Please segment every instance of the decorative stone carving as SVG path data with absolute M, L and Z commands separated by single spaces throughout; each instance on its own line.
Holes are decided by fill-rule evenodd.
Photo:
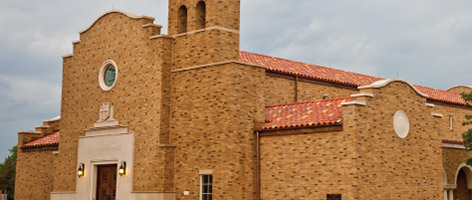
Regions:
M 399 137 L 403 139 L 407 137 L 410 129 L 409 121 L 407 116 L 405 112 L 400 110 L 399 112 L 398 110 L 394 116 L 393 124 L 394 122 L 394 129 L 396 133 Z
M 102 103 L 99 110 L 99 122 L 107 121 L 110 117 L 111 113 L 111 107 L 109 103 Z
M 118 125 L 118 122 L 114 119 L 113 114 L 114 116 L 114 107 L 109 103 L 105 102 L 100 105 L 99 112 L 99 117 L 98 121 L 94 124 L 94 127 L 98 127 L 113 126 Z

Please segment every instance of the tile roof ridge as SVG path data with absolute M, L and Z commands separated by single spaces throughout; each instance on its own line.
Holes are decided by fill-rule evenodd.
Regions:
M 381 79 L 385 79 L 385 78 L 369 75 L 356 72 L 349 71 L 341 69 L 334 68 L 321 65 L 308 63 L 300 61 L 292 60 L 285 58 L 273 56 L 266 55 L 258 53 L 256 53 L 245 51 L 240 50 L 240 52 L 244 53 L 257 55 L 265 57 L 271 58 L 288 61 L 291 62 L 295 62 L 301 64 L 313 66 L 319 67 L 327 69 L 335 70 L 344 72 L 351 73 L 364 76 L 368 76 L 374 78 Z
M 430 89 L 442 91 L 443 92 L 447 92 L 453 94 L 457 94 L 457 93 L 445 90 L 432 87 L 419 85 L 417 84 L 412 84 L 416 87 L 421 87 Z
M 290 103 L 275 105 L 265 106 L 266 108 L 279 107 L 291 105 L 299 105 L 311 103 L 326 102 L 339 101 L 353 99 L 352 97 L 345 97 L 343 98 L 327 99 L 323 100 L 311 101 L 300 102 Z
M 245 51 L 240 50 L 240 52 L 246 53 L 248 54 L 252 54 L 265 57 L 272 58 L 276 59 L 283 60 L 291 62 L 296 62 L 302 64 L 316 66 L 320 67 L 329 68 L 329 67 L 322 66 L 314 64 L 312 64 L 304 62 L 292 60 L 285 58 L 278 57 L 274 56 L 264 55 L 265 54 L 256 53 Z M 333 69 L 335 68 L 331 68 L 329 69 Z
M 302 65 L 306 67 L 315 67 L 321 69 L 331 70 L 333 72 L 343 74 L 347 74 L 361 78 L 371 79 L 373 82 L 383 80 L 388 80 L 388 79 L 380 77 L 348 71 L 340 69 L 307 63 L 298 61 L 290 60 L 289 59 L 255 53 L 240 50 L 240 57 L 247 55 L 249 60 L 258 58 L 250 58 L 251 55 L 258 57 L 263 60 L 264 58 L 268 59 L 272 59 L 282 61 L 293 64 L 298 64 Z M 441 102 L 449 104 L 460 105 L 465 105 L 463 99 L 457 93 L 441 89 L 434 88 L 415 84 L 411 84 L 416 88 L 419 89 L 420 92 L 428 95 L 427 99 L 432 101 Z M 317 76 L 316 74 L 299 74 L 296 72 L 284 69 L 272 69 L 268 68 L 267 70 L 272 72 L 292 75 L 315 80 L 356 87 L 365 86 L 370 84 L 368 82 L 367 84 L 360 82 L 346 80 L 342 80 L 338 78 L 329 78 Z M 423 91 L 425 90 L 430 90 L 427 92 Z
M 266 55 L 258 53 L 256 53 L 245 51 L 240 50 L 240 52 L 262 56 L 272 58 L 289 61 L 291 62 L 295 62 L 303 64 L 315 66 L 324 68 L 336 70 L 351 73 L 365 76 L 369 76 L 375 78 L 383 79 L 385 80 L 386 78 L 379 77 L 365 74 L 360 73 L 356 72 L 348 71 L 346 70 L 329 67 L 324 66 L 320 65 L 307 63 L 305 62 L 297 61 L 279 57 Z M 411 84 L 414 85 L 416 88 L 416 86 L 443 91 L 448 92 L 450 91 L 435 88 L 416 84 Z M 455 94 L 454 92 L 450 92 L 450 93 L 454 93 Z
M 454 102 L 442 99 L 437 99 L 439 98 L 429 96 L 428 99 L 435 101 L 442 102 L 450 104 L 455 104 L 464 106 L 466 103 L 462 98 L 463 97 L 459 94 L 458 93 L 446 90 L 439 89 L 431 87 L 414 84 L 414 86 L 418 88 L 418 89 L 423 88 L 423 89 L 432 90 L 443 93 L 448 94 L 452 96 L 459 96 L 461 100 L 462 101 L 464 101 L 464 102 Z

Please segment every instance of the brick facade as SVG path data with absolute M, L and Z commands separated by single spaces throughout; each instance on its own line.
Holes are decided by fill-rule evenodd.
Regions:
M 18 139 L 17 166 L 16 164 L 17 171 L 15 179 L 15 199 L 42 200 L 50 199 L 50 194 L 53 190 L 53 185 L 56 157 L 55 153 L 58 149 L 57 144 L 38 146 L 31 145 L 27 148 L 23 148 L 24 145 L 36 140 L 52 134 L 60 129 L 60 119 L 53 119 L 55 120 L 44 121 L 42 126 L 38 126 L 34 132 L 18 132 Z
M 105 15 L 89 29 L 81 33 L 79 42 L 74 43 L 74 55 L 64 59 L 61 117 L 61 143 L 58 158 L 62 164 L 56 168 L 55 177 L 54 191 L 74 191 L 76 186 L 77 154 L 78 137 L 86 135 L 84 130 L 92 127 L 98 119 L 99 106 L 104 102 L 110 102 L 115 108 L 115 119 L 128 126 L 130 131 L 136 133 L 135 142 L 135 162 L 134 186 L 135 191 L 165 191 L 164 184 L 165 157 L 166 151 L 158 146 L 161 134 L 161 106 L 160 102 L 163 95 L 162 76 L 158 76 L 165 70 L 169 70 L 167 59 L 163 58 L 166 54 L 166 49 L 170 49 L 168 41 L 164 38 L 148 40 L 155 33 L 153 29 L 144 26 L 152 23 L 153 19 L 146 18 L 132 19 L 122 13 L 112 12 Z M 116 84 L 112 90 L 105 92 L 98 85 L 98 73 L 102 63 L 107 60 L 113 60 L 117 64 L 118 75 Z
M 126 128 L 126 134 L 133 134 L 132 149 L 132 170 L 120 178 L 131 189 L 130 199 L 176 199 L 181 200 L 200 199 L 200 176 L 202 172 L 213 174 L 213 198 L 218 199 L 257 199 L 258 194 L 263 199 L 324 199 L 341 195 L 343 199 L 439 199 L 455 190 L 461 199 L 468 194 L 463 182 L 472 181 L 472 168 L 462 165 L 469 155 L 457 141 L 461 141 L 461 133 L 468 129 L 460 124 L 464 116 L 472 110 L 464 108 L 456 93 L 463 91 L 463 87 L 452 89 L 448 92 L 414 86 L 403 80 L 389 80 L 239 51 L 239 0 L 204 0 L 206 12 L 204 25 L 197 7 L 201 0 L 169 0 L 169 35 L 160 34 L 161 26 L 153 24 L 154 19 L 114 10 L 106 13 L 80 34 L 80 40 L 73 43 L 73 55 L 64 56 L 61 120 L 52 121 L 30 133 L 19 133 L 19 146 L 60 130 L 60 146 L 18 151 L 17 199 L 50 199 L 50 193 L 59 195 L 51 199 L 72 199 L 80 188 L 93 188 L 93 174 L 90 183 L 76 175 L 80 159 L 80 140 L 93 139 L 87 132 L 94 131 L 110 134 L 109 130 Z M 341 120 L 336 123 L 305 127 L 299 126 L 277 130 L 262 130 L 262 125 L 268 122 L 265 106 L 303 102 L 319 103 L 322 99 L 339 99 L 350 100 L 334 106 L 342 110 Z M 116 63 L 117 73 L 116 83 L 110 91 L 104 91 L 99 84 L 99 72 L 104 63 L 111 60 Z M 403 139 L 395 134 L 393 122 L 394 115 L 401 109 L 409 119 L 409 135 Z M 101 104 L 107 102 L 113 107 L 113 120 L 120 124 L 97 128 Z M 330 119 L 335 113 L 300 109 L 315 118 Z M 303 122 L 303 113 L 289 117 Z M 104 156 L 100 162 L 111 160 L 115 163 L 122 161 Z M 432 91 L 440 97 L 424 95 L 422 91 Z M 456 183 L 458 169 L 462 169 L 460 180 Z M 186 15 L 178 13 L 185 5 Z M 186 32 L 181 32 L 181 25 L 186 25 Z M 34 196 L 39 191 L 43 191 L 44 196 Z M 94 167 L 88 167 L 86 173 L 92 172 Z M 381 86 L 374 86 L 380 82 L 388 82 Z M 181 21 L 182 16 L 187 16 L 186 21 Z M 448 181 L 443 181 L 444 172 Z M 452 96 L 454 100 L 446 101 Z
M 418 95 L 405 83 L 393 83 L 381 89 L 359 92 L 368 92 L 374 94 L 373 98 L 359 98 L 358 100 L 366 101 L 366 106 L 357 105 L 345 106 L 343 113 L 344 122 L 342 131 L 295 135 L 262 137 L 261 142 L 261 167 L 262 199 L 280 199 L 284 197 L 291 199 L 325 199 L 328 194 L 341 194 L 344 199 L 408 199 L 414 197 L 420 199 L 439 199 L 442 194 L 442 175 L 441 140 L 439 132 L 441 128 L 437 126 L 439 119 L 432 116 L 425 104 L 426 100 Z M 394 114 L 400 109 L 406 112 L 410 121 L 410 135 L 404 139 L 399 138 L 394 132 L 392 122 Z

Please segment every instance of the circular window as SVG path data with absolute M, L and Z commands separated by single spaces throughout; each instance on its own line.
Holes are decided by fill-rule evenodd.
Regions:
M 118 76 L 118 72 L 116 63 L 113 61 L 109 60 L 104 63 L 100 69 L 99 78 L 99 84 L 102 89 L 102 90 L 107 91 L 111 90 L 115 84 Z
M 409 132 L 410 128 L 409 121 L 407 116 L 404 111 L 398 111 L 394 116 L 394 129 L 397 135 L 401 138 L 406 138 Z
M 114 84 L 116 76 L 116 70 L 114 66 L 112 65 L 108 65 L 105 70 L 104 75 L 104 81 L 106 86 L 110 87 Z

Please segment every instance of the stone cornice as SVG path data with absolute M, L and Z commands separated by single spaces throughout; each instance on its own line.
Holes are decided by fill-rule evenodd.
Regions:
M 151 17 L 145 16 L 139 16 L 134 14 L 119 10 L 114 9 L 104 13 L 95 20 L 90 26 L 83 30 L 78 33 L 80 34 L 85 33 L 87 31 L 98 21 L 103 17 L 109 14 L 113 13 L 117 13 L 122 14 L 132 19 L 149 19 L 154 21 L 155 19 Z
M 403 79 L 397 78 L 391 78 L 393 79 L 389 79 L 381 80 L 377 81 L 369 85 L 363 86 L 358 87 L 358 89 L 371 89 L 371 88 L 375 89 L 382 88 L 394 82 L 402 82 L 408 85 L 418 94 L 423 97 L 427 98 L 428 96 L 428 95 L 423 93 L 417 89 L 414 85 Z
M 257 65 L 249 63 L 247 63 L 235 60 L 228 60 L 230 61 L 226 61 L 214 63 L 202 65 L 195 66 L 179 69 L 173 70 L 170 72 L 174 73 L 186 71 L 200 69 L 200 68 L 204 68 L 218 66 L 229 64 L 237 64 L 251 66 L 266 69 L 266 67 L 261 65 Z

